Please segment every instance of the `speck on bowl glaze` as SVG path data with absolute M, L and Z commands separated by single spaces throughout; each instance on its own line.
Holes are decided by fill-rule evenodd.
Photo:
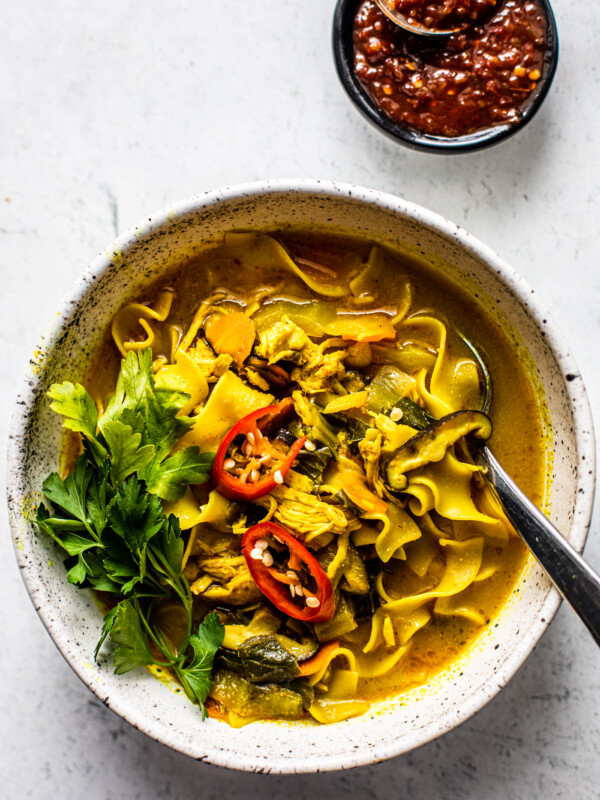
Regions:
M 477 151 L 498 143 L 516 134 L 534 117 L 542 104 L 551 86 L 558 62 L 559 44 L 555 19 L 549 0 L 537 0 L 547 19 L 547 46 L 542 77 L 521 110 L 521 119 L 515 124 L 501 124 L 456 137 L 447 137 L 423 133 L 394 121 L 377 105 L 359 79 L 354 69 L 354 55 L 353 32 L 355 16 L 363 0 L 338 0 L 334 15 L 333 28 L 333 52 L 338 75 L 347 94 L 364 117 L 389 138 L 400 144 L 419 151 L 449 155 Z
M 281 230 L 306 227 L 324 232 L 351 232 L 392 247 L 417 262 L 443 271 L 453 280 L 484 297 L 534 371 L 533 380 L 544 387 L 553 440 L 546 500 L 552 520 L 581 552 L 590 522 L 594 485 L 594 439 L 586 392 L 567 348 L 533 293 L 519 276 L 490 249 L 453 224 L 430 211 L 393 196 L 349 185 L 300 180 L 257 183 L 208 192 L 154 214 L 124 235 L 98 257 L 72 289 L 35 351 L 15 410 L 9 448 L 8 497 L 16 555 L 33 604 L 61 652 L 80 678 L 104 703 L 139 730 L 177 751 L 213 764 L 251 771 L 289 773 L 344 769 L 377 762 L 412 750 L 462 723 L 495 696 L 531 652 L 559 606 L 559 596 L 533 561 L 494 625 L 487 628 L 470 652 L 426 686 L 377 704 L 364 716 L 327 726 L 298 722 L 257 722 L 236 730 L 217 720 L 204 721 L 185 696 L 143 670 L 116 677 L 106 655 L 94 664 L 93 654 L 101 625 L 101 615 L 90 593 L 67 584 L 61 555 L 50 540 L 37 534 L 27 515 L 39 499 L 43 478 L 57 466 L 61 421 L 49 408 L 46 390 L 53 381 L 82 376 L 91 352 L 115 311 L 165 268 L 193 256 L 230 229 Z

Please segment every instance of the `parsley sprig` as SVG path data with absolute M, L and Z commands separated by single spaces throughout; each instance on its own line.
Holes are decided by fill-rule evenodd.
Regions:
M 213 454 L 200 453 L 197 447 L 188 447 L 171 455 L 174 445 L 195 421 L 189 417 L 177 416 L 190 397 L 180 391 L 156 387 L 153 375 L 151 349 L 129 353 L 122 362 L 114 394 L 100 418 L 91 397 L 82 385 L 65 382 L 50 387 L 51 408 L 63 417 L 64 427 L 82 435 L 83 453 L 65 479 L 53 472 L 43 483 L 44 504 L 38 505 L 36 524 L 67 552 L 68 582 L 108 593 L 117 601 L 105 617 L 95 656 L 108 636 L 114 646 L 113 661 L 117 675 L 152 663 L 173 670 L 191 700 L 199 703 L 204 719 L 214 657 L 222 642 L 224 629 L 216 612 L 208 614 L 194 633 L 193 597 L 182 569 L 184 545 L 177 517 L 164 513 L 160 499 L 173 503 L 182 497 L 188 484 L 205 483 L 209 477 Z M 155 603 L 166 600 L 181 602 L 187 616 L 187 630 L 183 643 L 176 649 L 153 620 Z

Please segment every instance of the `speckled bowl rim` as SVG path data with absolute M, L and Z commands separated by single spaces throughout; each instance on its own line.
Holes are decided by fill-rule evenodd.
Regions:
M 145 237 L 187 215 L 237 199 L 279 194 L 315 195 L 335 199 L 344 198 L 398 214 L 458 244 L 468 253 L 481 260 L 527 308 L 539 328 L 544 330 L 546 341 L 561 371 L 575 425 L 574 437 L 577 449 L 578 483 L 569 540 L 580 553 L 583 549 L 590 524 L 595 484 L 595 449 L 591 411 L 583 381 L 564 340 L 547 311 L 521 276 L 490 248 L 458 226 L 438 214 L 397 196 L 349 184 L 307 179 L 281 179 L 237 185 L 209 191 L 166 207 L 128 230 L 96 258 L 67 294 L 58 315 L 44 334 L 36 351 L 42 357 L 52 349 L 93 282 L 110 266 L 115 252 L 124 253 L 139 240 L 140 232 Z M 148 715 L 146 724 L 143 713 L 124 697 L 107 693 L 107 687 L 94 680 L 76 656 L 72 642 L 64 640 L 52 609 L 39 603 L 40 580 L 31 574 L 17 544 L 22 496 L 19 489 L 20 474 L 23 470 L 22 450 L 36 384 L 41 378 L 28 372 L 14 410 L 8 449 L 7 482 L 9 513 L 16 556 L 27 590 L 39 616 L 60 651 L 74 671 L 98 698 L 122 718 L 157 741 L 189 756 L 215 765 L 250 771 L 265 771 L 264 761 L 217 750 L 200 755 L 195 749 L 183 746 L 175 731 L 167 735 L 156 735 Z M 559 608 L 561 600 L 559 593 L 549 586 L 545 600 L 527 638 L 519 638 L 510 654 L 494 674 L 494 678 L 479 686 L 476 692 L 464 701 L 458 714 L 450 720 L 446 719 L 434 730 L 418 728 L 411 737 L 392 742 L 381 741 L 369 748 L 344 754 L 303 756 L 295 763 L 274 756 L 267 770 L 274 773 L 305 773 L 346 769 L 377 763 L 410 751 L 457 727 L 483 708 L 509 681 L 533 650 Z M 211 750 L 205 742 L 204 751 Z

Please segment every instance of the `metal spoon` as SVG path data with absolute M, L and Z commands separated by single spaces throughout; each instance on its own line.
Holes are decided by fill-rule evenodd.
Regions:
M 438 29 L 434 29 L 419 25 L 391 6 L 389 0 L 373 0 L 380 9 L 393 23 L 410 32 L 416 34 L 430 36 L 447 36 L 464 30 L 466 26 L 462 25 L 455 28 L 442 30 Z
M 591 633 L 596 642 L 600 647 L 600 577 L 592 570 L 575 550 L 518 487 L 505 471 L 487 446 L 483 445 L 470 447 L 475 462 L 485 470 L 484 476 L 488 484 L 502 505 L 508 518 L 563 597 L 570 605 Z M 482 411 L 486 413 L 491 403 L 491 382 L 488 369 L 476 347 L 466 337 L 460 336 L 473 354 L 484 376 L 486 388 Z

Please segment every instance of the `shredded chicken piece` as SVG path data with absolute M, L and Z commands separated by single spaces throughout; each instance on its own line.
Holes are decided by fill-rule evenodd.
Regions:
M 320 500 L 316 496 L 281 485 L 272 492 L 279 504 L 274 516 L 282 524 L 302 536 L 304 543 L 311 542 L 324 533 L 339 534 L 347 530 L 351 531 L 359 528 L 361 524 L 357 517 L 345 508 L 336 507 Z
M 301 352 L 308 345 L 314 346 L 305 332 L 287 317 L 283 315 L 283 318 L 259 333 L 259 345 L 255 348 L 256 355 L 266 359 L 270 365 L 282 360 L 299 361 Z
M 346 356 L 345 350 L 339 349 L 326 353 L 326 349 L 338 340 L 329 340 L 319 345 L 314 344 L 305 332 L 287 317 L 283 316 L 281 320 L 271 325 L 259 334 L 259 344 L 256 349 L 256 354 L 266 359 L 270 365 L 282 360 L 292 361 L 297 365 L 290 376 L 305 393 L 312 394 L 330 389 L 339 383 L 345 376 L 343 361 Z
M 370 488 L 374 490 L 383 499 L 385 490 L 384 482 L 380 474 L 379 467 L 383 438 L 382 434 L 373 428 L 369 428 L 366 432 L 363 440 L 359 442 L 358 447 L 363 460 L 367 482 Z
M 342 362 L 345 357 L 345 351 L 337 350 L 330 353 L 324 353 L 318 348 L 313 349 L 308 347 L 303 350 L 303 363 L 293 370 L 291 376 L 293 381 L 296 381 L 301 389 L 308 394 L 313 394 L 333 388 L 345 377 L 345 369 Z
M 299 390 L 292 391 L 292 399 L 294 403 L 294 408 L 296 412 L 305 426 L 312 428 L 313 424 L 313 420 L 311 410 L 311 403 L 308 398 L 303 395 Z
M 199 340 L 187 351 L 188 355 L 192 358 L 209 383 L 213 383 L 227 371 L 233 362 L 232 356 L 227 354 L 222 354 L 215 357 L 211 350 L 204 341 Z
M 213 601 L 223 602 L 233 605 L 242 605 L 262 597 L 262 593 L 251 576 L 243 556 L 240 559 L 245 562 L 236 567 L 232 564 L 228 566 L 234 571 L 231 579 L 225 579 L 223 583 L 217 582 L 215 576 L 211 575 L 209 583 L 207 573 L 196 580 L 190 587 L 192 592 Z M 215 571 L 219 571 L 217 564 L 209 565 L 210 559 L 206 559 L 206 566 L 212 567 Z M 226 566 L 222 565 L 221 573 L 225 574 Z M 225 559 L 214 559 L 214 561 L 225 561 Z
M 246 366 L 245 375 L 249 382 L 260 389 L 266 392 L 269 391 L 269 385 L 267 381 L 260 375 L 258 371 L 250 367 Z

